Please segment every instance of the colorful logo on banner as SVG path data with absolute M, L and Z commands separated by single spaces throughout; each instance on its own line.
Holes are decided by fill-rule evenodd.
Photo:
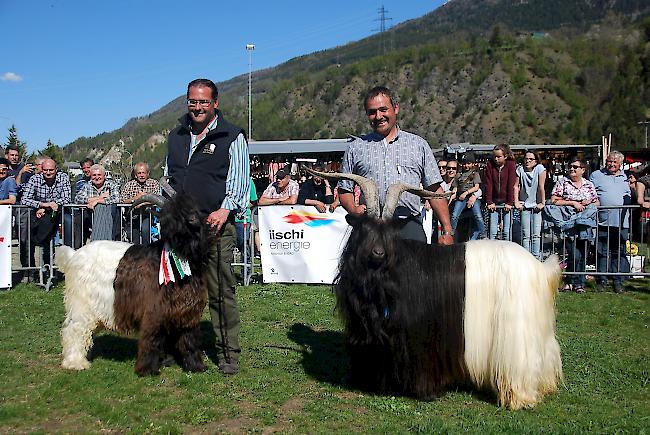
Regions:
M 294 210 L 288 214 L 283 217 L 284 221 L 290 224 L 298 224 L 302 223 L 310 227 L 317 227 L 332 224 L 335 220 L 320 215 L 302 211 L 298 211 Z

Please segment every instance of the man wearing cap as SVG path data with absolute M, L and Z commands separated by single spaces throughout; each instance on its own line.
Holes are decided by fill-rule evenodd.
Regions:
M 259 205 L 293 205 L 297 203 L 299 192 L 299 186 L 297 182 L 291 179 L 290 174 L 281 169 L 276 174 L 276 181 L 270 184 L 265 190 L 259 201 Z
M 225 120 L 218 108 L 218 89 L 212 81 L 207 79 L 196 79 L 189 83 L 187 89 L 187 114 L 179 119 L 180 125 L 169 134 L 166 173 L 170 178 L 170 185 L 179 194 L 190 196 L 195 202 L 206 221 L 218 235 L 208 254 L 207 281 L 210 314 L 216 338 L 216 348 L 220 373 L 232 375 L 238 372 L 241 349 L 239 343 L 240 317 L 235 291 L 235 280 L 231 265 L 235 243 L 235 232 L 234 219 L 236 212 L 245 209 L 249 202 L 250 166 L 248 146 L 243 130 Z
M 364 99 L 364 108 L 373 132 L 355 140 L 349 146 L 344 155 L 341 172 L 357 174 L 375 181 L 378 189 L 380 206 L 384 206 L 387 190 L 391 184 L 403 183 L 417 187 L 421 186 L 430 191 L 443 193 L 441 186 L 442 178 L 432 151 L 428 143 L 421 137 L 400 129 L 397 123 L 399 105 L 392 91 L 385 87 L 375 87 L 367 92 Z M 410 193 L 403 193 L 400 198 L 393 217 L 403 222 L 400 232 L 401 238 L 418 240 L 426 243 L 426 237 L 420 218 L 420 198 Z M 443 197 L 428 200 L 442 226 L 437 243 L 448 246 L 454 242 L 447 201 Z M 348 213 L 363 214 L 366 210 L 365 205 L 355 205 L 353 193 L 354 182 L 343 180 L 338 183 L 340 202 Z

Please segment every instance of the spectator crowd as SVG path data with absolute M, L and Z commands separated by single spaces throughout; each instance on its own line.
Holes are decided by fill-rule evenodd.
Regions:
M 442 189 L 452 195 L 448 202 L 452 228 L 456 233 L 456 241 L 483 239 L 516 240 L 537 258 L 542 259 L 543 227 L 555 228 L 560 236 L 567 271 L 576 273 L 567 277 L 562 290 L 583 293 L 585 288 L 585 268 L 591 247 L 595 248 L 597 271 L 630 273 L 627 248 L 632 230 L 638 235 L 640 225 L 647 225 L 650 218 L 650 164 L 636 171 L 623 172 L 624 154 L 613 150 L 607 157 L 605 166 L 589 173 L 589 163 L 577 157 L 570 159 L 564 175 L 557 176 L 556 161 L 543 163 L 538 152 L 526 151 L 518 164 L 508 144 L 494 146 L 491 158 L 480 163 L 473 152 L 468 152 L 458 159 L 454 156 L 439 158 L 437 163 Z M 0 161 L 0 204 L 25 206 L 14 211 L 15 231 L 20 241 L 20 259 L 23 267 L 34 266 L 35 246 L 42 246 L 45 261 L 50 255 L 50 241 L 54 238 L 65 244 L 76 248 L 91 240 L 125 240 L 137 243 L 149 243 L 155 239 L 155 224 L 151 206 L 120 212 L 118 204 L 128 205 L 143 194 L 161 192 L 160 183 L 151 178 L 148 164 L 140 161 L 134 165 L 131 179 L 121 186 L 114 180 L 107 178 L 105 168 L 89 158 L 81 162 L 82 173 L 73 182 L 48 156 L 37 156 L 31 163 L 22 163 L 19 148 L 9 145 Z M 250 206 L 235 217 L 238 249 L 252 257 L 260 252 L 256 213 L 257 206 L 300 204 L 313 207 L 320 213 L 333 212 L 340 204 L 337 185 L 319 176 L 307 177 L 296 164 L 287 163 L 263 165 L 258 162 L 257 182 L 262 175 L 271 180 L 258 198 L 254 174 L 250 178 Z M 318 171 L 339 171 L 341 162 L 325 162 L 312 165 Z M 625 275 L 616 275 L 612 277 L 613 290 L 622 292 Z M 607 282 L 607 275 L 597 275 L 597 288 L 603 290 Z M 354 204 L 363 207 L 363 197 L 355 185 Z M 437 239 L 439 229 L 434 218 L 433 239 Z M 422 216 L 431 208 L 426 201 L 422 205 Z M 620 207 L 638 203 L 640 209 Z M 253 231 L 254 246 L 247 246 Z M 59 235 L 59 222 L 64 227 Z

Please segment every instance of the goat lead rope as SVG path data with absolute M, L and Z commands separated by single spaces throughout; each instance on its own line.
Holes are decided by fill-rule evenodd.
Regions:
M 218 232 L 217 235 L 217 274 L 219 302 L 219 309 L 220 313 L 219 318 L 219 324 L 221 335 L 225 361 L 229 365 L 231 362 L 229 347 L 228 333 L 226 328 L 227 322 L 225 310 L 225 305 L 224 294 L 222 286 L 221 267 L 221 241 Z

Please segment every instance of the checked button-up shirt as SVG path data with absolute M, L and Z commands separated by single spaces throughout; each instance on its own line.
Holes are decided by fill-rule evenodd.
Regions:
M 70 181 L 68 175 L 62 172 L 58 171 L 55 177 L 55 181 L 52 186 L 47 185 L 42 174 L 37 174 L 31 177 L 29 181 L 24 187 L 21 200 L 21 204 L 35 208 L 39 208 L 39 203 L 50 202 L 55 202 L 60 206 L 70 203 L 71 190 Z

